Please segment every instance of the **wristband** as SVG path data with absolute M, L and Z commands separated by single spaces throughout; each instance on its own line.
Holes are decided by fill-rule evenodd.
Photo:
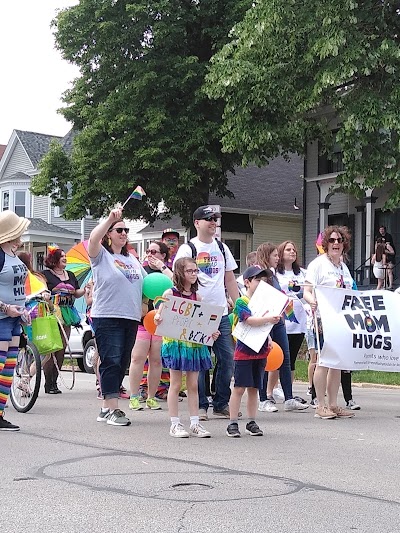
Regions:
M 161 271 L 165 271 L 167 268 L 168 267 L 164 265 L 161 267 Z

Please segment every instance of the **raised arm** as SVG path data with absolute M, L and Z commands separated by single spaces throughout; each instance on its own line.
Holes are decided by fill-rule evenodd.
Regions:
M 122 218 L 122 208 L 116 208 L 111 211 L 108 217 L 97 225 L 92 231 L 89 238 L 88 249 L 88 255 L 93 258 L 98 256 L 100 252 L 101 248 L 101 241 L 106 234 L 110 226 L 117 220 Z

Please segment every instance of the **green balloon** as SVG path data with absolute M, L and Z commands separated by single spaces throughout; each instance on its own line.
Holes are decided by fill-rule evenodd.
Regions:
M 168 277 L 161 273 L 154 273 L 145 277 L 143 283 L 143 294 L 152 301 L 157 297 L 162 295 L 165 291 L 173 286 L 172 281 Z

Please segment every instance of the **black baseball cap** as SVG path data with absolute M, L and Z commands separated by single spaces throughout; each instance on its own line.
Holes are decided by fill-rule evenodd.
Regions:
M 263 274 L 268 278 L 268 274 L 266 270 L 257 265 L 254 265 L 249 267 L 245 270 L 243 274 L 243 278 L 244 280 L 248 280 L 254 278 Z
M 171 228 L 166 228 L 168 229 L 164 229 L 161 236 L 161 239 L 163 239 L 165 235 L 169 234 L 173 234 L 174 235 L 179 239 L 180 235 L 178 231 Z
M 204 205 L 206 206 L 201 206 L 196 209 L 193 214 L 193 221 L 199 220 L 203 220 L 212 216 L 214 216 L 218 218 L 221 218 L 221 214 L 219 212 L 215 212 L 213 208 L 214 207 L 212 207 L 208 205 Z

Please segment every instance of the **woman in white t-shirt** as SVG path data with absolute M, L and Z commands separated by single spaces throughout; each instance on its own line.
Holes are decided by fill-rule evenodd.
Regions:
M 279 260 L 276 273 L 281 289 L 290 297 L 291 301 L 289 307 L 285 313 L 285 325 L 289 343 L 292 383 L 293 383 L 296 359 L 304 338 L 307 327 L 307 317 L 301 299 L 303 296 L 303 289 L 305 281 L 305 270 L 301 269 L 297 261 L 298 255 L 296 245 L 291 241 L 285 241 L 278 246 Z
M 306 284 L 304 288 L 304 298 L 310 305 L 314 314 L 317 310 L 317 302 L 315 296 L 314 287 L 318 285 L 340 288 L 353 288 L 354 281 L 346 264 L 341 260 L 350 249 L 350 235 L 346 227 L 330 226 L 323 231 L 322 244 L 325 253 L 320 255 L 309 264 L 306 274 Z M 341 370 L 325 367 L 318 365 L 315 370 L 314 377 L 314 382 L 318 404 L 316 410 L 315 417 L 324 419 L 335 418 L 349 418 L 355 416 L 353 412 L 342 408 L 337 405 L 337 399 L 339 387 L 341 380 Z M 323 343 L 322 329 L 318 324 L 318 331 L 321 347 Z M 325 391 L 327 395 L 329 405 L 325 407 Z

